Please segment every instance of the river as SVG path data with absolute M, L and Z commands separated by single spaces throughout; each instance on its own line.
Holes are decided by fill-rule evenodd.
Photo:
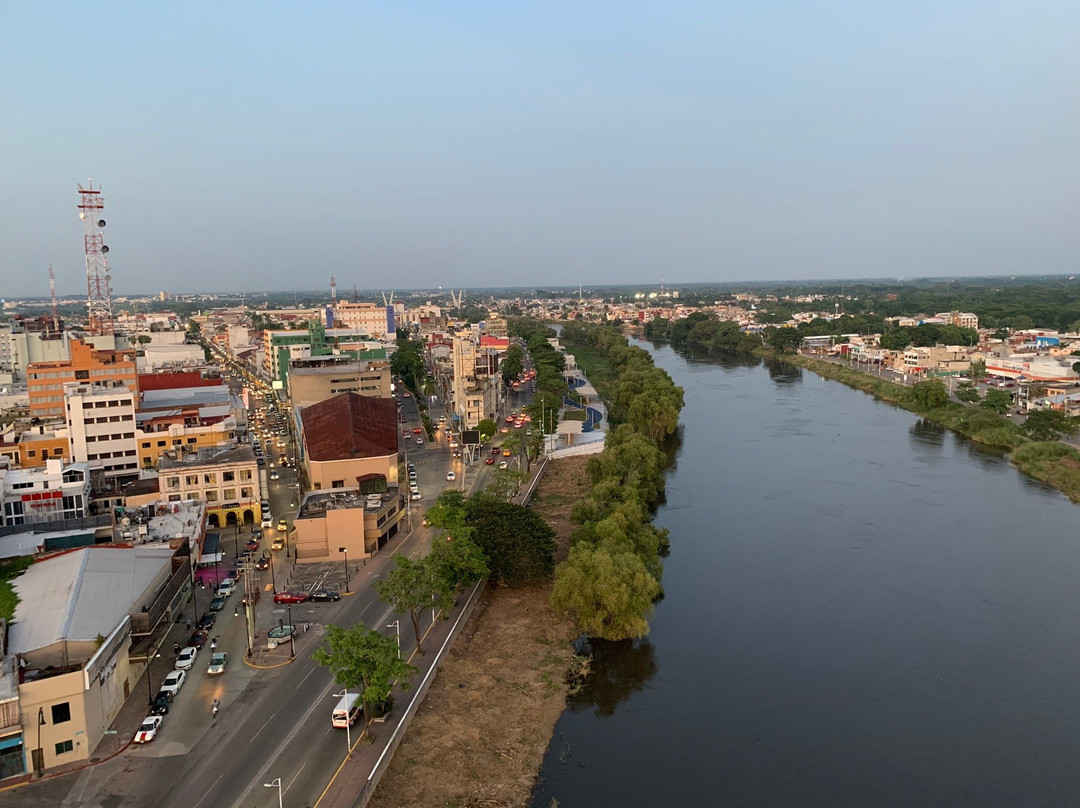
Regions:
M 671 549 L 650 636 L 635 643 L 598 643 L 593 678 L 557 724 L 533 798 L 533 808 L 596 806 L 750 806 L 852 808 L 891 806 L 1080 806 L 1080 511 L 1061 494 L 1015 471 L 1003 454 L 988 452 L 912 414 L 796 368 L 714 357 L 642 342 L 687 394 L 681 432 L 656 523 L 671 530 Z

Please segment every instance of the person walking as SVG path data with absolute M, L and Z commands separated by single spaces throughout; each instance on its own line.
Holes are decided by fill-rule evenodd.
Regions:
M 174 656 L 179 654 L 180 650 L 181 650 L 180 646 L 178 642 L 174 642 L 173 644 L 173 648 Z

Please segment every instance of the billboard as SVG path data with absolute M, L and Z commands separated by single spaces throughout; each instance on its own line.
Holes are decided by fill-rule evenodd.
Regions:
M 461 443 L 464 445 L 477 445 L 481 443 L 479 430 L 464 430 L 462 433 Z

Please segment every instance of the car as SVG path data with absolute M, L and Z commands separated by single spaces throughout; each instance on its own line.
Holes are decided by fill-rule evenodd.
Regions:
M 155 696 L 151 706 L 150 715 L 162 716 L 168 714 L 172 700 L 172 694 L 166 691 L 159 691 Z
M 269 479 L 272 480 L 279 480 L 280 478 L 279 472 L 275 469 L 270 472 Z
M 512 452 L 508 449 L 503 449 L 502 454 L 503 457 L 510 457 Z
M 186 680 L 186 673 L 184 669 L 176 669 L 166 676 L 161 685 L 160 690 L 168 692 L 175 696 Z
M 205 642 L 206 632 L 213 627 L 216 621 L 216 615 L 212 612 L 205 612 L 197 622 L 197 629 L 203 634 L 197 645 L 195 632 L 186 644 L 200 647 Z
M 495 459 L 490 457 L 485 460 L 485 464 L 488 465 L 492 465 L 495 463 Z
M 406 390 L 403 394 L 404 397 L 406 398 L 410 398 L 411 396 L 411 394 L 407 391 Z
M 245 544 L 245 550 L 255 550 L 259 547 L 259 542 L 262 536 L 262 531 L 257 528 L 252 531 L 252 536 Z
M 257 457 L 256 459 L 257 465 L 261 467 L 266 465 L 265 464 L 265 458 L 261 457 Z
M 418 435 L 422 433 L 422 429 L 419 427 L 417 427 L 413 429 L 413 434 L 414 434 Z
M 154 739 L 163 722 L 162 714 L 152 713 L 146 717 L 136 732 L 132 740 L 133 743 L 149 743 Z
M 402 437 L 405 438 L 409 438 L 411 434 L 407 429 L 402 431 Z
M 431 524 L 429 518 L 425 516 L 422 520 L 422 525 L 426 527 L 430 525 Z
M 499 462 L 498 467 L 500 469 L 507 469 L 508 467 L 508 462 L 504 460 Z
M 261 521 L 261 525 L 262 529 L 267 530 L 271 529 L 273 526 L 273 520 L 272 516 L 268 510 L 264 510 L 263 517 Z
M 497 455 L 500 454 L 501 449 L 497 446 L 493 446 L 491 451 L 493 455 Z
M 514 428 L 517 429 L 521 429 L 523 424 L 524 423 L 520 421 L 516 421 L 514 424 Z
M 445 414 L 441 414 L 443 415 L 440 415 L 439 420 L 440 422 L 444 422 L 447 420 Z
M 341 596 L 339 592 L 333 590 L 322 589 L 311 592 L 308 599 L 314 602 L 335 602 L 340 600 Z
M 222 597 L 229 598 L 236 588 L 236 581 L 231 577 L 225 579 L 219 584 L 217 594 Z
M 288 524 L 286 518 L 279 518 L 276 528 L 278 532 L 284 532 L 288 530 Z
M 422 499 L 422 494 L 417 490 L 411 491 L 410 500 L 413 501 L 418 501 Z
M 499 429 L 500 433 L 507 433 L 509 432 L 509 428 L 504 426 Z
M 456 475 L 454 471 L 453 472 L 452 470 L 447 472 L 446 479 L 448 481 L 453 481 L 456 479 Z
M 188 646 L 181 650 L 177 656 L 175 662 L 175 668 L 182 671 L 190 669 L 193 665 L 198 652 L 197 648 L 193 646 Z
M 256 569 L 261 570 L 265 570 L 269 568 L 270 562 L 270 558 L 265 555 L 256 560 L 255 565 Z
M 424 439 L 421 437 L 417 437 L 415 441 L 416 445 L 419 446 L 423 446 L 424 444 Z
M 227 665 L 228 659 L 227 653 L 222 651 L 215 651 L 212 655 L 208 666 L 207 675 L 220 675 L 224 673 Z
M 275 604 L 297 604 L 306 602 L 308 599 L 308 594 L 301 592 L 293 592 L 283 590 L 273 595 L 273 600 Z
M 270 507 L 269 500 L 263 498 L 260 502 L 260 506 L 263 511 L 269 511 Z
M 225 605 L 225 599 L 219 595 L 215 595 L 212 599 L 209 605 L 209 609 L 212 611 L 219 611 L 223 609 Z
M 280 448 L 285 448 L 286 444 L 285 440 L 281 439 L 280 438 L 277 442 L 277 446 Z
M 278 462 L 283 467 L 289 467 L 289 458 L 285 455 L 281 455 Z
M 526 431 L 526 436 L 530 436 L 533 434 L 533 430 L 530 428 L 529 427 Z
M 278 551 L 284 549 L 284 539 L 281 537 L 277 537 L 272 540 L 271 545 L 271 550 Z

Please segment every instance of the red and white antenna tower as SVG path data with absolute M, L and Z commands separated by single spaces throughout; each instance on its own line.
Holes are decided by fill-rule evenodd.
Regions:
M 51 308 L 53 329 L 58 331 L 58 310 L 56 297 L 55 276 L 53 267 L 50 263 L 49 270 L 49 282 L 51 298 Z
M 78 184 L 79 201 L 79 217 L 84 222 L 84 244 L 87 275 L 88 296 L 87 300 L 89 328 L 91 334 L 104 335 L 113 333 L 113 320 L 111 308 L 111 275 L 106 256 L 110 248 L 103 243 L 102 229 L 107 224 L 101 216 L 104 206 L 100 185 L 97 190 L 93 189 L 92 181 L 88 181 L 87 189 Z
M 336 279 L 334 275 L 332 275 L 330 280 L 331 298 L 332 305 L 336 305 Z

